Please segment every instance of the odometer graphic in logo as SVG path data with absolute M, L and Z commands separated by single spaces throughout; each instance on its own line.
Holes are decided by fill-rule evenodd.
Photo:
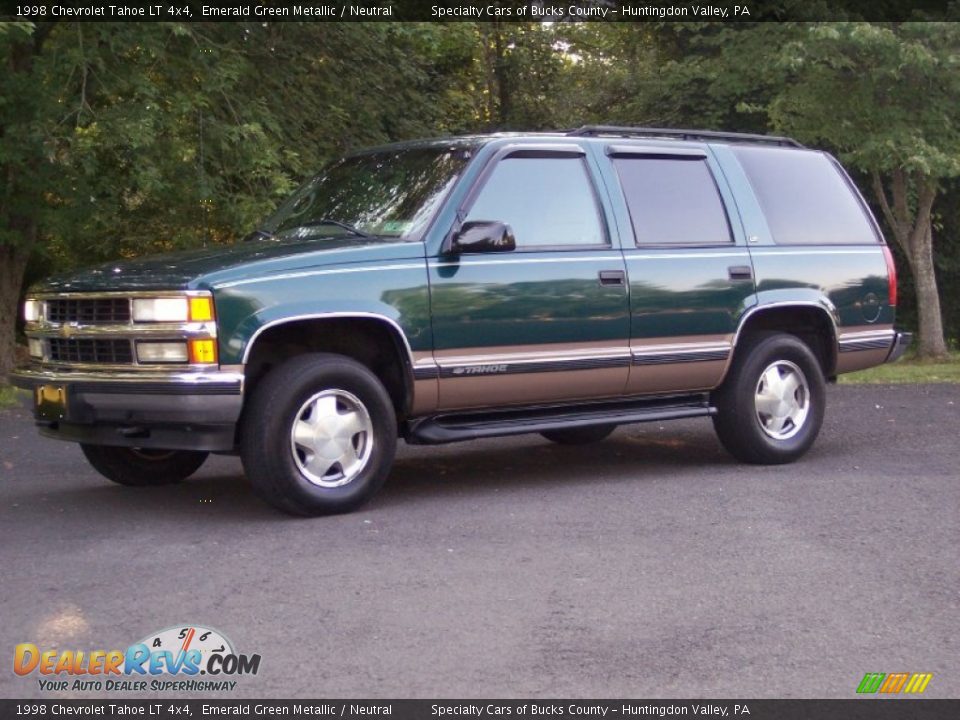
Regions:
M 235 656 L 232 643 L 221 633 L 214 629 L 201 626 L 181 627 L 183 626 L 164 629 L 141 640 L 139 645 L 148 647 L 151 655 L 157 652 L 169 651 L 173 657 L 191 658 L 201 674 L 206 674 L 206 669 L 214 655 L 225 656 Z
M 149 635 L 129 650 L 133 652 L 132 665 L 140 667 L 152 674 L 163 672 L 175 674 L 182 673 L 189 675 L 256 674 L 260 659 L 259 655 L 248 656 L 237 654 L 231 641 L 223 634 L 215 629 L 198 625 L 186 626 L 174 626 Z M 128 655 L 128 663 L 132 660 Z

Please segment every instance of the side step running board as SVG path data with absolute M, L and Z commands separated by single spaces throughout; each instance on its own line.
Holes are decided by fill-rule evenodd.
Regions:
M 710 404 L 707 394 L 699 394 L 655 399 L 640 399 L 569 405 L 538 406 L 494 411 L 462 413 L 432 416 L 411 421 L 407 428 L 406 441 L 412 444 L 440 444 L 475 439 L 529 433 L 538 433 L 551 430 L 609 424 L 618 425 L 715 415 L 716 411 Z

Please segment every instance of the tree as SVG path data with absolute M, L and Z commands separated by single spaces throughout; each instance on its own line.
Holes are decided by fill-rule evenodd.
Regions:
M 235 226 L 264 211 L 263 200 L 275 191 L 288 191 L 293 183 L 282 173 L 280 149 L 264 129 L 262 105 L 240 103 L 234 91 L 246 68 L 246 58 L 235 52 L 213 57 L 209 44 L 188 25 L 164 24 L 58 23 L 11 23 L 0 26 L 0 47 L 10 71 L 0 78 L 0 162 L 7 181 L 0 192 L 0 378 L 12 368 L 17 303 L 28 258 L 39 255 L 53 268 L 232 238 Z
M 58 23 L 0 23 L 0 50 L 9 71 L 0 76 L 0 168 L 6 181 L 0 187 L 0 380 L 12 369 L 17 304 L 28 259 L 42 257 L 45 271 L 209 243 L 229 243 L 246 232 L 300 182 L 327 162 L 353 148 L 463 128 L 465 93 L 459 91 L 474 64 L 470 27 L 452 32 L 433 24 L 279 23 Z
M 39 219 L 34 209 L 42 205 L 41 195 L 46 174 L 36 159 L 41 156 L 42 136 L 35 127 L 22 120 L 53 111 L 52 100 L 47 96 L 31 91 L 36 79 L 36 59 L 42 52 L 51 29 L 47 26 L 38 29 L 31 23 L 0 23 L 0 51 L 6 71 L 0 77 L 0 175 L 4 179 L 0 186 L 0 378 L 4 377 L 13 365 L 14 332 L 23 275 L 32 249 L 36 244 L 39 230 Z
M 810 143 L 825 143 L 838 150 L 843 161 L 864 171 L 872 180 L 872 189 L 894 238 L 905 254 L 915 282 L 920 333 L 919 354 L 923 357 L 941 357 L 947 353 L 934 262 L 934 206 L 945 179 L 960 176 L 960 25 L 930 22 L 894 24 L 819 24 L 809 27 L 803 40 L 785 45 L 780 59 L 790 76 L 768 109 L 776 127 Z

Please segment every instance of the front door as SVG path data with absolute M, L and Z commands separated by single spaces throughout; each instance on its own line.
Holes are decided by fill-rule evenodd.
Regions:
M 490 162 L 459 213 L 464 222 L 485 220 L 507 222 L 515 236 L 516 250 L 507 252 L 445 253 L 429 262 L 435 358 L 439 374 L 439 406 L 443 410 L 557 402 L 621 394 L 629 373 L 629 313 L 624 260 L 620 250 L 612 248 L 606 218 L 597 199 L 595 171 L 581 148 L 573 144 L 559 148 L 513 146 L 500 151 Z

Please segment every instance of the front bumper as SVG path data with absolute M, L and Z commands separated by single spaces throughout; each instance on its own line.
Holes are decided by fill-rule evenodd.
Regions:
M 234 448 L 236 424 L 242 408 L 243 392 L 243 373 L 214 370 L 201 372 L 81 371 L 28 367 L 15 370 L 9 377 L 13 385 L 33 391 L 35 418 L 42 434 L 54 438 L 85 443 L 133 447 L 214 451 L 229 451 Z
M 885 362 L 889 363 L 894 362 L 900 358 L 912 343 L 913 337 L 913 333 L 905 332 L 898 332 L 895 337 L 894 342 L 887 357 Z

